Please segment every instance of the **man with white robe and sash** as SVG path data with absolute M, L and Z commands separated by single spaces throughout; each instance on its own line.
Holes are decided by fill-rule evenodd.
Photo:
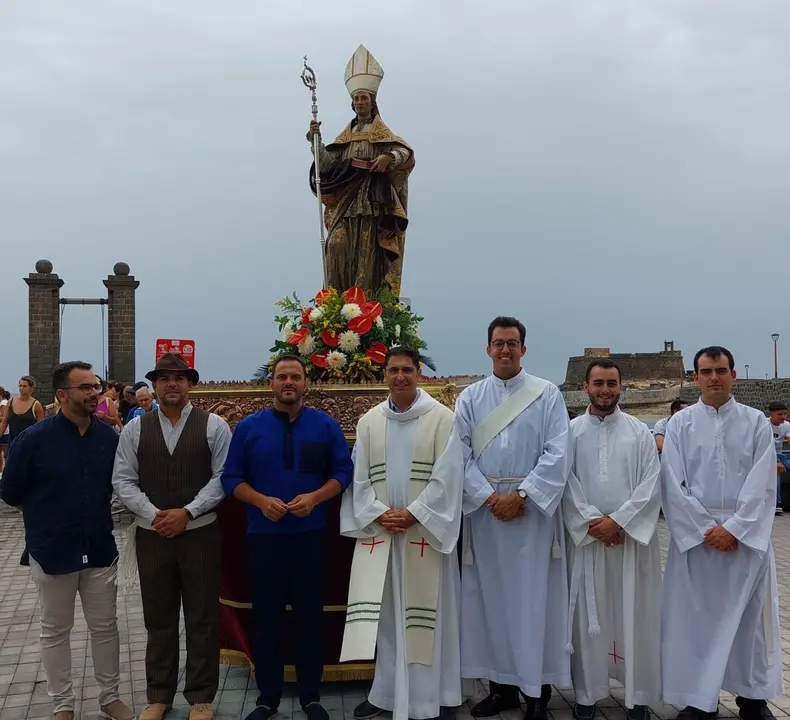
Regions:
M 592 720 L 596 713 L 595 703 L 610 697 L 610 677 L 624 685 L 628 720 L 649 720 L 649 707 L 660 701 L 661 563 L 659 540 L 656 530 L 660 507 L 660 465 L 653 437 L 645 424 L 617 407 L 621 392 L 621 372 L 615 361 L 596 358 L 587 368 L 584 388 L 591 401 L 586 413 L 570 422 L 572 467 L 563 501 L 563 515 L 569 536 L 570 596 L 570 616 L 573 651 L 571 666 L 575 698 L 574 717 L 578 720 Z
M 340 528 L 342 535 L 357 538 L 353 560 L 341 661 L 377 659 L 374 679 L 368 699 L 355 708 L 354 717 L 360 720 L 373 717 L 384 711 L 391 711 L 395 720 L 425 720 L 442 716 L 462 703 L 458 627 L 460 584 L 456 546 L 460 530 L 463 480 L 461 447 L 453 433 L 453 413 L 416 386 L 420 370 L 419 354 L 410 348 L 396 347 L 389 350 L 385 363 L 385 378 L 392 394 L 359 420 L 354 451 L 354 481 L 342 498 Z
M 661 467 L 663 510 L 670 529 L 670 543 L 663 583 L 662 632 L 662 665 L 664 702 L 684 708 L 677 717 L 681 720 L 703 720 L 716 715 L 721 690 L 734 694 L 742 720 L 773 718 L 766 701 L 783 693 L 777 578 L 771 539 L 776 500 L 776 456 L 769 422 L 762 411 L 740 404 L 730 394 L 735 375 L 733 355 L 724 347 L 714 346 L 701 349 L 694 358 L 694 378 L 702 392 L 698 403 L 673 416 L 667 424 Z
M 520 706 L 519 692 L 526 697 L 525 720 L 545 720 L 552 684 L 568 686 L 571 678 L 568 627 L 568 590 L 563 526 L 560 505 L 569 470 L 568 445 L 569 419 L 560 389 L 548 381 L 524 373 L 520 361 L 526 352 L 524 325 L 514 318 L 498 317 L 489 326 L 487 352 L 493 362 L 493 375 L 464 389 L 456 404 L 456 430 L 463 447 L 465 468 L 463 510 L 466 517 L 463 532 L 461 659 L 462 678 L 489 680 L 489 695 L 471 709 L 474 717 L 489 717 Z

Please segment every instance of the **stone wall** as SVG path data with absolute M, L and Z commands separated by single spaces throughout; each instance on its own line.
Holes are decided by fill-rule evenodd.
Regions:
M 126 263 L 120 262 L 113 267 L 113 275 L 109 275 L 103 282 L 107 289 L 108 297 L 108 320 L 109 378 L 117 382 L 132 383 L 136 382 L 135 355 L 136 348 L 135 335 L 135 292 L 140 283 L 130 273 L 130 268 Z
M 738 402 L 766 411 L 770 403 L 774 401 L 782 401 L 790 407 L 790 379 L 773 379 L 769 380 L 751 379 L 749 380 L 736 380 L 733 385 L 732 394 Z M 679 394 L 684 399 L 696 402 L 699 396 L 698 386 L 694 383 L 689 383 L 684 386 Z
M 617 363 L 621 370 L 623 383 L 626 385 L 631 382 L 670 381 L 681 382 L 686 374 L 681 351 L 674 350 L 651 353 L 608 353 L 605 348 L 587 348 L 584 355 L 569 358 L 567 366 L 565 381 L 561 387 L 564 390 L 580 390 L 583 385 L 588 364 L 596 357 L 605 357 Z
M 680 395 L 678 387 L 651 390 L 624 391 L 621 395 L 619 406 L 625 411 L 636 415 L 641 411 L 651 414 L 669 414 L 669 405 Z M 578 390 L 564 390 L 563 394 L 567 408 L 577 413 L 583 412 L 589 404 L 589 397 L 585 392 Z

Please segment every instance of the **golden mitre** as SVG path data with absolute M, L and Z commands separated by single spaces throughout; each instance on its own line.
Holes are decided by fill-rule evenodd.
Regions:
M 384 71 L 376 59 L 364 46 L 360 45 L 348 62 L 345 71 L 345 84 L 349 93 L 353 97 L 354 93 L 361 90 L 376 95 L 384 75 Z

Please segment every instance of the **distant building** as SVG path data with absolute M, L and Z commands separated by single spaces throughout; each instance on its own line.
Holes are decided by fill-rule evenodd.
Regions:
M 642 384 L 646 388 L 653 384 L 661 386 L 674 383 L 681 384 L 686 380 L 686 373 L 681 351 L 674 349 L 674 341 L 665 341 L 663 351 L 651 353 L 611 353 L 610 349 L 605 347 L 585 348 L 582 355 L 569 358 L 564 382 L 560 388 L 564 391 L 582 390 L 586 371 L 591 360 L 599 358 L 606 358 L 615 361 L 621 369 L 623 382 L 635 390 Z

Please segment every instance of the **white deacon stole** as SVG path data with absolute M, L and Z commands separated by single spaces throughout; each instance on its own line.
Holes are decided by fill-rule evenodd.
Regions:
M 472 432 L 471 443 L 475 462 L 492 440 L 515 420 L 540 397 L 547 386 L 548 381 L 531 375 L 527 375 L 521 388 L 511 395 L 475 426 Z M 463 565 L 474 565 L 474 554 L 471 541 L 470 519 L 466 517 L 463 522 Z M 493 484 L 501 484 L 507 482 L 520 481 L 524 478 L 496 478 L 485 476 L 487 480 Z M 555 529 L 555 537 L 554 544 L 558 549 L 559 545 Z M 553 555 L 557 554 L 553 549 Z
M 368 660 L 374 658 L 384 588 L 393 536 L 384 534 L 357 540 L 353 557 L 346 619 L 340 662 L 352 660 Z M 423 537 L 421 527 L 418 522 L 405 532 L 405 625 L 407 662 L 433 666 L 436 615 L 438 606 L 441 556 Z M 441 412 L 428 411 L 417 419 L 418 425 L 415 437 L 408 494 L 409 504 L 418 498 L 429 482 L 434 464 L 446 447 L 453 426 L 451 422 L 441 423 L 448 416 Z M 369 463 L 369 478 L 377 499 L 388 507 L 386 463 L 386 425 L 388 420 L 383 413 L 371 413 L 360 423 L 358 440 L 364 442 Z

